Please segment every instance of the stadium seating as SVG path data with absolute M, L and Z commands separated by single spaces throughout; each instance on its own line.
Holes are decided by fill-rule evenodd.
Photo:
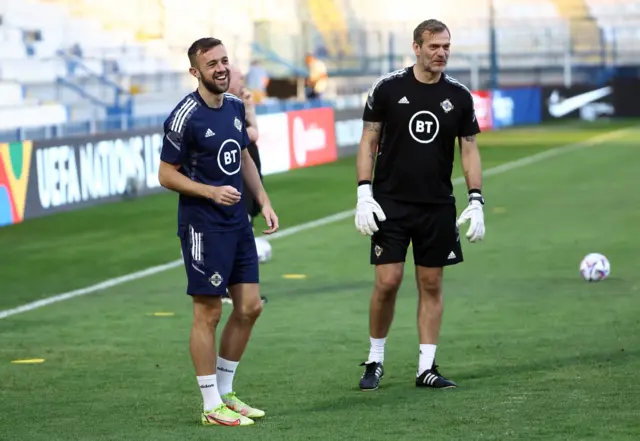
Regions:
M 602 29 L 602 37 L 614 55 L 607 61 L 618 63 L 616 64 L 637 63 L 637 54 L 640 49 L 640 1 L 618 0 L 585 0 L 590 14 L 596 21 L 600 29 Z
M 256 45 L 271 58 L 266 64 L 272 72 L 285 73 L 292 67 L 301 67 L 303 52 L 312 51 L 325 58 L 329 68 L 358 69 L 365 65 L 382 72 L 413 58 L 411 47 L 413 27 L 425 18 L 439 18 L 450 26 L 454 39 L 451 69 L 470 69 L 487 63 L 489 51 L 489 2 L 473 0 L 450 2 L 415 2 L 396 0 L 269 0 L 224 3 L 213 0 L 190 0 L 187 8 L 183 0 L 5 0 L 0 3 L 0 106 L 0 117 L 10 109 L 24 108 L 30 111 L 12 112 L 12 118 L 3 118 L 2 128 L 18 122 L 20 126 L 52 124 L 106 117 L 122 93 L 131 93 L 134 116 L 156 116 L 167 111 L 194 83 L 186 72 L 185 48 L 195 39 L 207 35 L 220 37 L 230 50 L 234 61 L 246 70 Z M 617 61 L 631 59 L 640 48 L 640 2 L 628 0 L 493 0 L 500 66 L 519 66 L 562 65 L 564 55 L 572 51 L 574 58 L 589 52 L 590 57 L 576 58 L 577 62 L 602 63 L 602 50 L 615 52 Z M 18 115 L 30 115 L 29 121 L 22 121 Z
M 570 51 L 574 53 L 596 53 L 590 60 L 583 57 L 582 61 L 601 61 L 598 51 L 602 49 L 601 27 L 623 25 L 623 29 L 618 37 L 625 39 L 632 35 L 636 40 L 634 46 L 638 45 L 638 36 L 629 17 L 640 12 L 640 2 L 628 0 L 494 0 L 497 41 L 501 56 L 506 56 L 501 65 L 508 64 L 514 54 L 529 55 L 534 54 L 546 55 L 553 53 L 559 55 Z M 449 25 L 455 37 L 455 50 L 458 55 L 488 54 L 489 48 L 488 28 L 490 12 L 488 1 L 461 0 L 454 2 L 413 2 L 402 7 L 397 0 L 381 0 L 374 2 L 363 0 L 342 0 L 343 11 L 347 12 L 346 21 L 351 28 L 358 27 L 362 31 L 358 33 L 350 32 L 351 38 L 359 43 L 351 46 L 365 47 L 369 56 L 374 57 L 392 44 L 401 56 L 411 54 L 411 31 L 420 20 L 436 17 Z M 325 43 L 336 40 L 331 33 L 342 34 L 343 20 L 327 20 L 322 26 Z M 335 2 L 317 2 L 326 10 L 316 15 L 332 16 Z M 540 58 L 532 57 L 529 64 L 535 65 L 540 63 Z
M 325 41 L 327 54 L 331 57 L 348 57 L 353 55 L 354 51 L 348 36 L 348 27 L 344 12 L 343 5 L 336 0 L 306 0 L 306 4 L 309 11 L 310 17 L 312 22 Z
M 14 129 L 18 127 L 34 127 L 60 124 L 66 122 L 67 118 L 67 109 L 63 105 L 52 103 L 43 104 L 33 100 L 26 99 L 24 95 L 24 90 L 22 86 L 15 82 L 10 82 L 2 81 L 0 84 L 0 131 Z
M 356 14 L 348 19 L 363 30 L 366 42 L 365 48 L 368 56 L 373 58 L 393 50 L 399 58 L 407 57 L 414 58 L 411 47 L 413 30 L 420 21 L 429 18 L 436 18 L 445 22 L 451 28 L 453 39 L 453 50 L 456 55 L 451 61 L 451 67 L 469 69 L 478 62 L 478 57 L 486 57 L 490 51 L 489 38 L 489 19 L 490 13 L 488 2 L 467 0 L 452 2 L 416 2 L 405 8 L 399 7 L 396 0 L 383 0 L 375 2 L 364 0 L 345 0 L 348 4 L 348 11 L 360 11 L 367 10 L 367 14 Z M 552 1 L 515 0 L 494 0 L 496 15 L 497 41 L 501 58 L 501 65 L 539 65 L 541 58 L 551 52 L 561 53 L 566 50 L 569 32 L 568 24 L 559 17 Z M 536 19 L 544 23 L 543 25 L 532 25 Z M 512 58 L 516 55 L 521 56 L 517 59 Z

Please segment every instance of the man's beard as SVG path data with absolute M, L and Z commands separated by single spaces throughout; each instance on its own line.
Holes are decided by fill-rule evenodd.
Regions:
M 448 60 L 444 59 L 446 60 L 433 60 L 428 62 L 425 67 L 425 70 L 430 72 L 434 72 L 434 73 L 443 71 L 446 69 Z M 442 64 L 435 64 L 436 62 L 440 62 Z
M 206 78 L 203 76 L 201 77 L 201 81 L 203 85 L 207 90 L 213 94 L 221 94 L 226 92 L 229 88 L 229 73 L 227 73 L 226 85 L 222 86 L 218 84 L 216 84 L 215 80 Z
M 423 72 L 427 72 L 432 74 L 441 73 L 446 69 L 446 63 L 442 65 L 435 65 L 430 62 L 425 62 L 421 63 L 421 69 Z

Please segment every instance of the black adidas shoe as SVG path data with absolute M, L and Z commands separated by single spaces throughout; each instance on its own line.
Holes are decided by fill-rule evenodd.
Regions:
M 359 365 L 361 366 L 365 366 L 365 370 L 361 377 L 360 381 L 359 386 L 362 391 L 372 391 L 377 389 L 379 385 L 380 380 L 384 377 L 384 369 L 382 363 L 374 362 L 364 362 Z
M 416 386 L 419 387 L 444 388 L 455 388 L 458 386 L 454 382 L 444 377 L 438 372 L 437 368 L 438 366 L 434 364 L 431 369 L 425 371 L 420 375 L 416 379 Z

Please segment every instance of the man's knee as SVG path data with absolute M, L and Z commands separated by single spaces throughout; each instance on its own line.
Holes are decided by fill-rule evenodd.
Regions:
M 381 294 L 387 296 L 391 296 L 396 294 L 401 284 L 403 276 L 403 264 L 391 264 L 389 265 L 380 265 L 376 267 L 376 291 Z
M 241 304 L 237 305 L 234 302 L 234 310 L 238 315 L 241 320 L 246 322 L 251 323 L 256 321 L 260 315 L 262 311 L 262 304 L 261 300 L 258 295 L 257 301 L 252 299 L 252 300 L 248 302 L 246 301 Z
M 442 288 L 442 268 L 434 268 L 418 267 L 417 274 L 418 283 L 420 292 L 426 295 L 435 296 L 440 296 Z
M 249 284 L 245 285 L 238 285 L 231 288 L 230 293 L 233 299 L 233 306 L 236 317 L 244 322 L 251 323 L 255 322 L 262 312 L 263 305 L 257 286 L 258 285 Z
M 222 313 L 221 299 L 217 296 L 194 296 L 194 323 L 199 325 L 206 326 L 212 329 L 218 326 Z

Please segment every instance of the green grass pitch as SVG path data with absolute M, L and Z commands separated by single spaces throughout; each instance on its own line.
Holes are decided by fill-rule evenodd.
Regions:
M 374 273 L 368 262 L 368 241 L 355 230 L 351 218 L 273 241 L 274 259 L 261 267 L 262 293 L 270 297 L 237 373 L 236 388 L 241 398 L 267 411 L 267 418 L 248 428 L 200 427 L 201 399 L 188 352 L 191 307 L 181 267 L 95 293 L 0 320 L 0 440 L 345 440 L 637 440 L 640 433 L 640 314 L 638 263 L 640 208 L 638 202 L 638 129 L 623 136 L 485 178 L 484 187 L 487 234 L 483 243 L 464 246 L 465 263 L 445 270 L 445 317 L 437 357 L 443 373 L 458 383 L 458 389 L 445 391 L 417 390 L 413 384 L 417 365 L 416 292 L 410 252 L 386 353 L 386 376 L 378 392 L 364 394 L 356 388 L 368 347 L 368 304 Z M 179 258 L 174 194 L 162 195 L 43 218 L 0 230 L 0 311 Z M 355 207 L 355 160 L 349 157 L 334 164 L 267 177 L 265 183 L 285 228 Z M 556 147 L 582 141 L 637 122 L 578 124 L 505 130 L 478 136 L 485 169 Z M 580 280 L 578 262 L 587 252 L 603 252 L 612 262 L 610 279 L 590 284 Z M 464 185 L 457 185 L 458 213 L 465 207 Z M 14 359 L 45 358 L 41 364 L 11 364 Z M 304 274 L 307 278 L 285 279 L 284 274 Z M 155 317 L 153 312 L 173 312 L 171 316 Z

